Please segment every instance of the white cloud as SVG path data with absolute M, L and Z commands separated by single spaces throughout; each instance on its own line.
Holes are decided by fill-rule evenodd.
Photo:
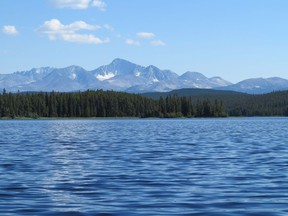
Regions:
M 54 4 L 56 7 L 61 8 L 81 9 L 86 9 L 90 7 L 90 6 L 98 8 L 98 9 L 103 11 L 105 10 L 107 6 L 105 2 L 102 0 L 51 0 Z
M 105 2 L 102 0 L 93 0 L 92 2 L 92 6 L 97 8 L 103 11 L 105 10 L 107 6 Z
M 136 34 L 139 38 L 147 39 L 151 39 L 155 37 L 155 34 L 150 32 L 140 32 Z
M 137 36 L 139 40 L 148 40 L 148 43 L 153 46 L 163 46 L 167 45 L 161 40 L 157 39 L 155 34 L 151 32 L 140 32 L 136 33 L 136 35 Z M 130 39 L 127 39 L 129 40 L 126 40 L 126 44 L 132 45 L 136 45 L 136 44 L 140 45 L 140 42 Z
M 3 26 L 2 31 L 4 33 L 8 35 L 17 35 L 18 33 L 18 32 L 15 26 L 9 25 L 5 25 L 7 26 Z
M 91 0 L 53 0 L 54 3 L 56 7 L 63 8 L 82 9 L 87 9 L 89 6 Z
M 132 39 L 128 39 L 124 42 L 128 45 L 135 46 L 140 46 L 140 42 Z
M 82 21 L 77 21 L 67 25 L 62 24 L 58 19 L 52 19 L 48 21 L 45 21 L 43 25 L 37 30 L 42 34 L 46 34 L 50 40 L 62 40 L 70 42 L 74 42 L 92 44 L 100 44 L 109 42 L 109 38 L 103 39 L 101 39 L 92 34 L 83 34 L 77 33 L 77 31 L 84 30 L 92 31 L 95 30 L 99 29 L 100 27 L 96 25 L 91 25 L 86 23 Z
M 82 34 L 64 34 L 60 36 L 62 37 L 62 39 L 69 42 L 87 43 L 88 44 L 99 44 L 106 43 L 110 41 L 109 38 L 107 38 L 103 40 L 99 38 L 94 35 L 90 34 L 80 35 Z
M 151 45 L 156 46 L 165 46 L 166 44 L 161 40 L 154 40 L 150 42 Z

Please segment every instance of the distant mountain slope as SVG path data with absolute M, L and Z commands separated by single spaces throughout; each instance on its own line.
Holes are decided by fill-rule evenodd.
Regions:
M 288 88 L 288 80 L 282 78 L 274 77 L 272 78 L 266 78 L 268 79 L 260 78 L 256 78 L 244 80 L 236 84 L 223 87 L 217 88 L 216 89 L 230 90 L 235 91 L 248 93 L 253 94 L 259 94 L 268 93 L 274 91 L 287 90 Z
M 208 78 L 202 74 L 198 72 L 191 72 L 189 71 L 185 73 L 178 78 L 179 82 L 179 87 L 186 88 L 209 88 L 207 89 L 221 86 L 227 86 L 233 84 L 227 81 L 226 81 L 219 77 Z
M 32 69 L 29 71 L 24 71 L 16 72 L 12 74 L 0 74 L 0 88 L 6 88 L 6 90 L 11 91 L 15 91 L 22 90 L 26 91 L 31 90 L 30 85 L 29 87 L 30 84 L 41 80 L 55 69 L 53 68 L 48 67 L 45 67 L 41 68 L 36 68 Z
M 223 97 L 234 97 L 236 98 L 242 96 L 248 96 L 248 94 L 244 93 L 226 90 L 203 89 L 191 88 L 183 88 L 185 89 L 181 89 L 173 90 L 169 92 L 153 92 L 143 93 L 142 95 L 146 97 L 154 99 L 158 99 L 161 97 L 166 98 L 164 97 L 175 95 L 180 96 L 191 97 L 189 96 L 196 98 L 212 99 L 216 98 L 223 99 Z
M 27 91 L 58 91 L 62 92 L 81 91 L 89 89 L 95 90 L 97 89 L 123 91 L 133 93 L 156 92 L 166 92 L 177 89 L 190 88 L 208 89 L 229 90 L 255 94 L 288 89 L 288 80 L 276 77 L 265 79 L 262 78 L 245 80 L 235 84 L 233 84 L 219 77 L 215 77 L 209 78 L 198 72 L 192 72 L 188 71 L 180 76 L 173 71 L 160 69 L 152 65 L 145 67 L 119 58 L 112 61 L 110 64 L 101 66 L 94 70 L 88 71 L 81 67 L 77 66 L 71 66 L 64 68 L 53 68 L 49 67 L 35 68 L 29 71 L 23 71 L 10 74 L 0 74 L 0 90 L 5 88 L 8 92 Z
M 91 73 L 82 68 L 78 66 L 70 66 L 70 67 L 59 69 L 55 69 L 53 70 L 41 80 L 38 80 L 32 83 L 28 86 L 31 90 L 36 91 L 42 90 L 43 91 L 51 91 L 53 90 L 65 92 L 68 88 L 71 91 L 85 90 L 89 88 L 89 87 L 93 87 L 98 81 Z

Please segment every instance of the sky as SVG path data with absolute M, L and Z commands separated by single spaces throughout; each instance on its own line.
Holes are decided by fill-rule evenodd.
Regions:
M 143 66 L 154 65 L 162 69 L 169 69 L 180 75 L 187 71 L 197 71 L 208 77 L 220 76 L 225 79 L 235 83 L 244 79 L 260 77 L 280 77 L 288 79 L 288 0 L 148 0 L 1 0 L 0 15 L 0 73 L 4 74 L 47 66 L 60 68 L 72 65 L 78 65 L 89 70 L 108 64 L 116 58 L 122 58 Z

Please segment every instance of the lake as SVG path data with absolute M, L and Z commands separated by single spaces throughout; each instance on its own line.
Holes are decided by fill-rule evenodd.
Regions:
M 233 215 L 288 215 L 288 118 L 229 118 L 225 119 L 87 119 L 65 120 L 0 120 L 0 215 L 126 215 Z

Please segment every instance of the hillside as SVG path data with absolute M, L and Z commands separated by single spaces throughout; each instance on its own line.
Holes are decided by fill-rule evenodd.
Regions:
M 232 91 L 219 90 L 203 89 L 181 89 L 163 93 L 154 92 L 142 94 L 144 96 L 149 98 L 158 99 L 161 97 L 163 98 L 175 95 L 180 97 L 184 96 L 187 97 L 191 97 L 194 105 L 195 106 L 198 100 L 202 100 L 215 101 L 215 100 L 222 101 L 226 111 L 229 116 L 284 116 L 288 115 L 288 91 L 278 91 L 265 94 L 259 94 L 255 95 L 243 93 Z
M 175 95 L 188 97 L 192 96 L 193 97 L 204 97 L 209 98 L 222 97 L 220 98 L 227 96 L 238 96 L 247 95 L 246 93 L 236 92 L 237 91 L 221 90 L 206 89 L 190 88 L 182 88 L 184 89 L 171 90 L 173 91 L 165 92 L 149 92 L 141 94 L 143 95 L 143 96 L 155 99 L 159 99 L 161 97 L 166 97 L 170 95 Z

